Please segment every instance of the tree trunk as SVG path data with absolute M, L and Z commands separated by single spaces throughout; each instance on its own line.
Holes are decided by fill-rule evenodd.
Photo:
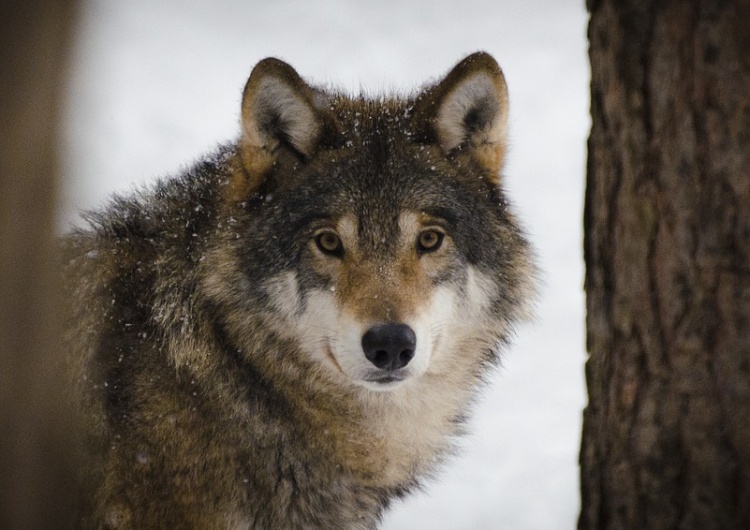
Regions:
M 74 507 L 75 483 L 71 456 L 74 452 L 70 409 L 65 406 L 65 397 L 70 394 L 64 383 L 60 360 L 56 270 L 57 259 L 54 245 L 58 134 L 67 45 L 70 41 L 74 0 L 10 0 L 0 4 L 0 528 L 11 530 L 49 530 L 69 527 Z
M 589 402 L 585 412 L 581 454 L 582 508 L 578 529 L 750 529 L 750 0 L 589 0 L 592 115 L 585 210 L 585 240 L 588 362 L 586 368 Z

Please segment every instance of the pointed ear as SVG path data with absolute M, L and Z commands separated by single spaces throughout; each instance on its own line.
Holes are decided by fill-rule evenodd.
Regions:
M 458 157 L 468 157 L 488 171 L 497 183 L 504 160 L 506 145 L 508 106 L 508 91 L 502 71 L 493 57 L 484 52 L 477 52 L 460 61 L 438 84 L 428 88 L 418 96 L 412 116 L 413 129 L 427 142 L 437 142 L 445 154 Z
M 231 195 L 238 199 L 245 199 L 261 185 L 273 165 L 282 154 L 288 153 L 304 160 L 311 157 L 318 146 L 323 127 L 322 119 L 315 103 L 320 100 L 320 93 L 307 85 L 289 64 L 274 58 L 267 58 L 258 63 L 253 70 L 243 92 L 241 122 L 240 155 L 243 171 L 236 172 Z

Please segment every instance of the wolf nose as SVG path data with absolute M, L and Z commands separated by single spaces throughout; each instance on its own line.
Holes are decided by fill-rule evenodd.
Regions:
M 414 356 L 416 345 L 416 336 L 414 332 L 407 324 L 380 324 L 372 327 L 365 333 L 362 339 L 362 347 L 366 357 L 370 362 L 380 369 L 395 370 L 406 366 Z

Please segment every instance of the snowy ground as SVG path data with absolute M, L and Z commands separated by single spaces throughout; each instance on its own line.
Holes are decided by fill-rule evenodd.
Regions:
M 89 0 L 85 6 L 75 61 L 67 128 L 67 187 L 60 210 L 61 224 L 69 225 L 80 208 L 93 208 L 114 190 L 126 190 L 161 175 L 173 172 L 237 133 L 241 90 L 252 66 L 264 56 L 275 55 L 287 60 L 306 78 L 356 91 L 407 90 L 443 73 L 467 53 L 480 49 L 490 51 L 503 66 L 510 88 L 512 144 L 506 174 L 507 187 L 536 246 L 545 275 L 537 324 L 525 326 L 477 408 L 462 452 L 425 491 L 394 507 L 382 526 L 388 530 L 574 529 L 579 504 L 577 456 L 585 394 L 583 381 L 584 343 L 581 238 L 585 143 L 588 126 L 588 70 L 585 35 L 586 16 L 583 0 L 429 1 L 384 0 L 369 2 L 338 0 L 261 2 L 257 1 Z

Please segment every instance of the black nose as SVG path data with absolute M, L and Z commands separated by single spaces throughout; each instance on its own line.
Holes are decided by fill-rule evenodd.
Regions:
M 416 345 L 416 336 L 414 332 L 408 325 L 400 324 L 381 324 L 372 327 L 365 333 L 362 339 L 362 347 L 366 357 L 370 362 L 380 369 L 395 370 L 406 366 L 414 356 Z

